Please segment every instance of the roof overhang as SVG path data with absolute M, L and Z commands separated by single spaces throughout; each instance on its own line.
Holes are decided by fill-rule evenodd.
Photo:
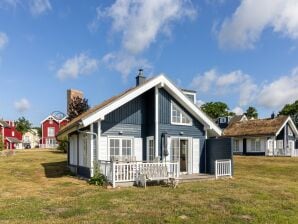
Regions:
M 210 129 L 218 136 L 222 135 L 222 130 L 203 112 L 188 98 L 183 94 L 181 90 L 177 87 L 163 75 L 159 75 L 133 91 L 126 94 L 97 111 L 84 117 L 81 119 L 82 127 L 86 127 L 96 121 L 100 120 L 104 120 L 105 115 L 111 112 L 144 93 L 154 87 L 164 88 L 183 106 L 197 119 L 205 126 L 205 129 Z

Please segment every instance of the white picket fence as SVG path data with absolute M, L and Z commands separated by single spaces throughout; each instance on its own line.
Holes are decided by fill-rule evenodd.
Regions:
M 216 160 L 215 163 L 215 175 L 216 179 L 220 177 L 229 176 L 227 177 L 232 177 L 232 164 L 231 160 Z
M 298 149 L 293 149 L 292 154 L 291 156 L 294 157 L 298 157 Z
M 179 172 L 180 168 L 178 162 L 169 162 L 157 163 L 135 162 L 118 162 L 104 161 L 100 160 L 99 163 L 100 170 L 107 178 L 110 183 L 112 183 L 113 187 L 115 187 L 117 182 L 118 183 L 129 182 L 137 182 L 142 171 L 148 167 L 153 167 L 153 169 L 157 169 L 165 167 L 167 168 L 169 175 L 169 177 L 178 178 L 179 176 Z

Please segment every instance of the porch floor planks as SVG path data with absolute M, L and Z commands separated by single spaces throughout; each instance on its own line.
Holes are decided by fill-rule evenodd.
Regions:
M 180 183 L 189 182 L 197 181 L 212 180 L 216 180 L 215 175 L 205 174 L 181 174 L 179 177 L 179 181 Z

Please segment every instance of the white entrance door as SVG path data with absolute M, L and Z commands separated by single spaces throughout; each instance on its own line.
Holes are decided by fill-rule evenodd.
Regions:
M 170 161 L 173 162 L 179 162 L 180 170 L 181 173 L 187 173 L 191 172 L 191 166 L 190 168 L 191 158 L 189 161 L 189 156 L 190 156 L 192 151 L 189 142 L 190 144 L 190 142 L 189 138 L 179 138 L 173 137 L 175 138 L 171 138 L 170 147 Z

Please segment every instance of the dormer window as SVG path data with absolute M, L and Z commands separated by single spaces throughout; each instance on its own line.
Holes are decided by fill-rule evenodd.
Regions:
M 190 117 L 176 104 L 173 102 L 171 102 L 171 122 L 172 124 L 181 125 L 192 125 L 192 121 Z
M 220 120 L 221 125 L 222 124 L 226 123 L 226 117 L 221 117 Z

